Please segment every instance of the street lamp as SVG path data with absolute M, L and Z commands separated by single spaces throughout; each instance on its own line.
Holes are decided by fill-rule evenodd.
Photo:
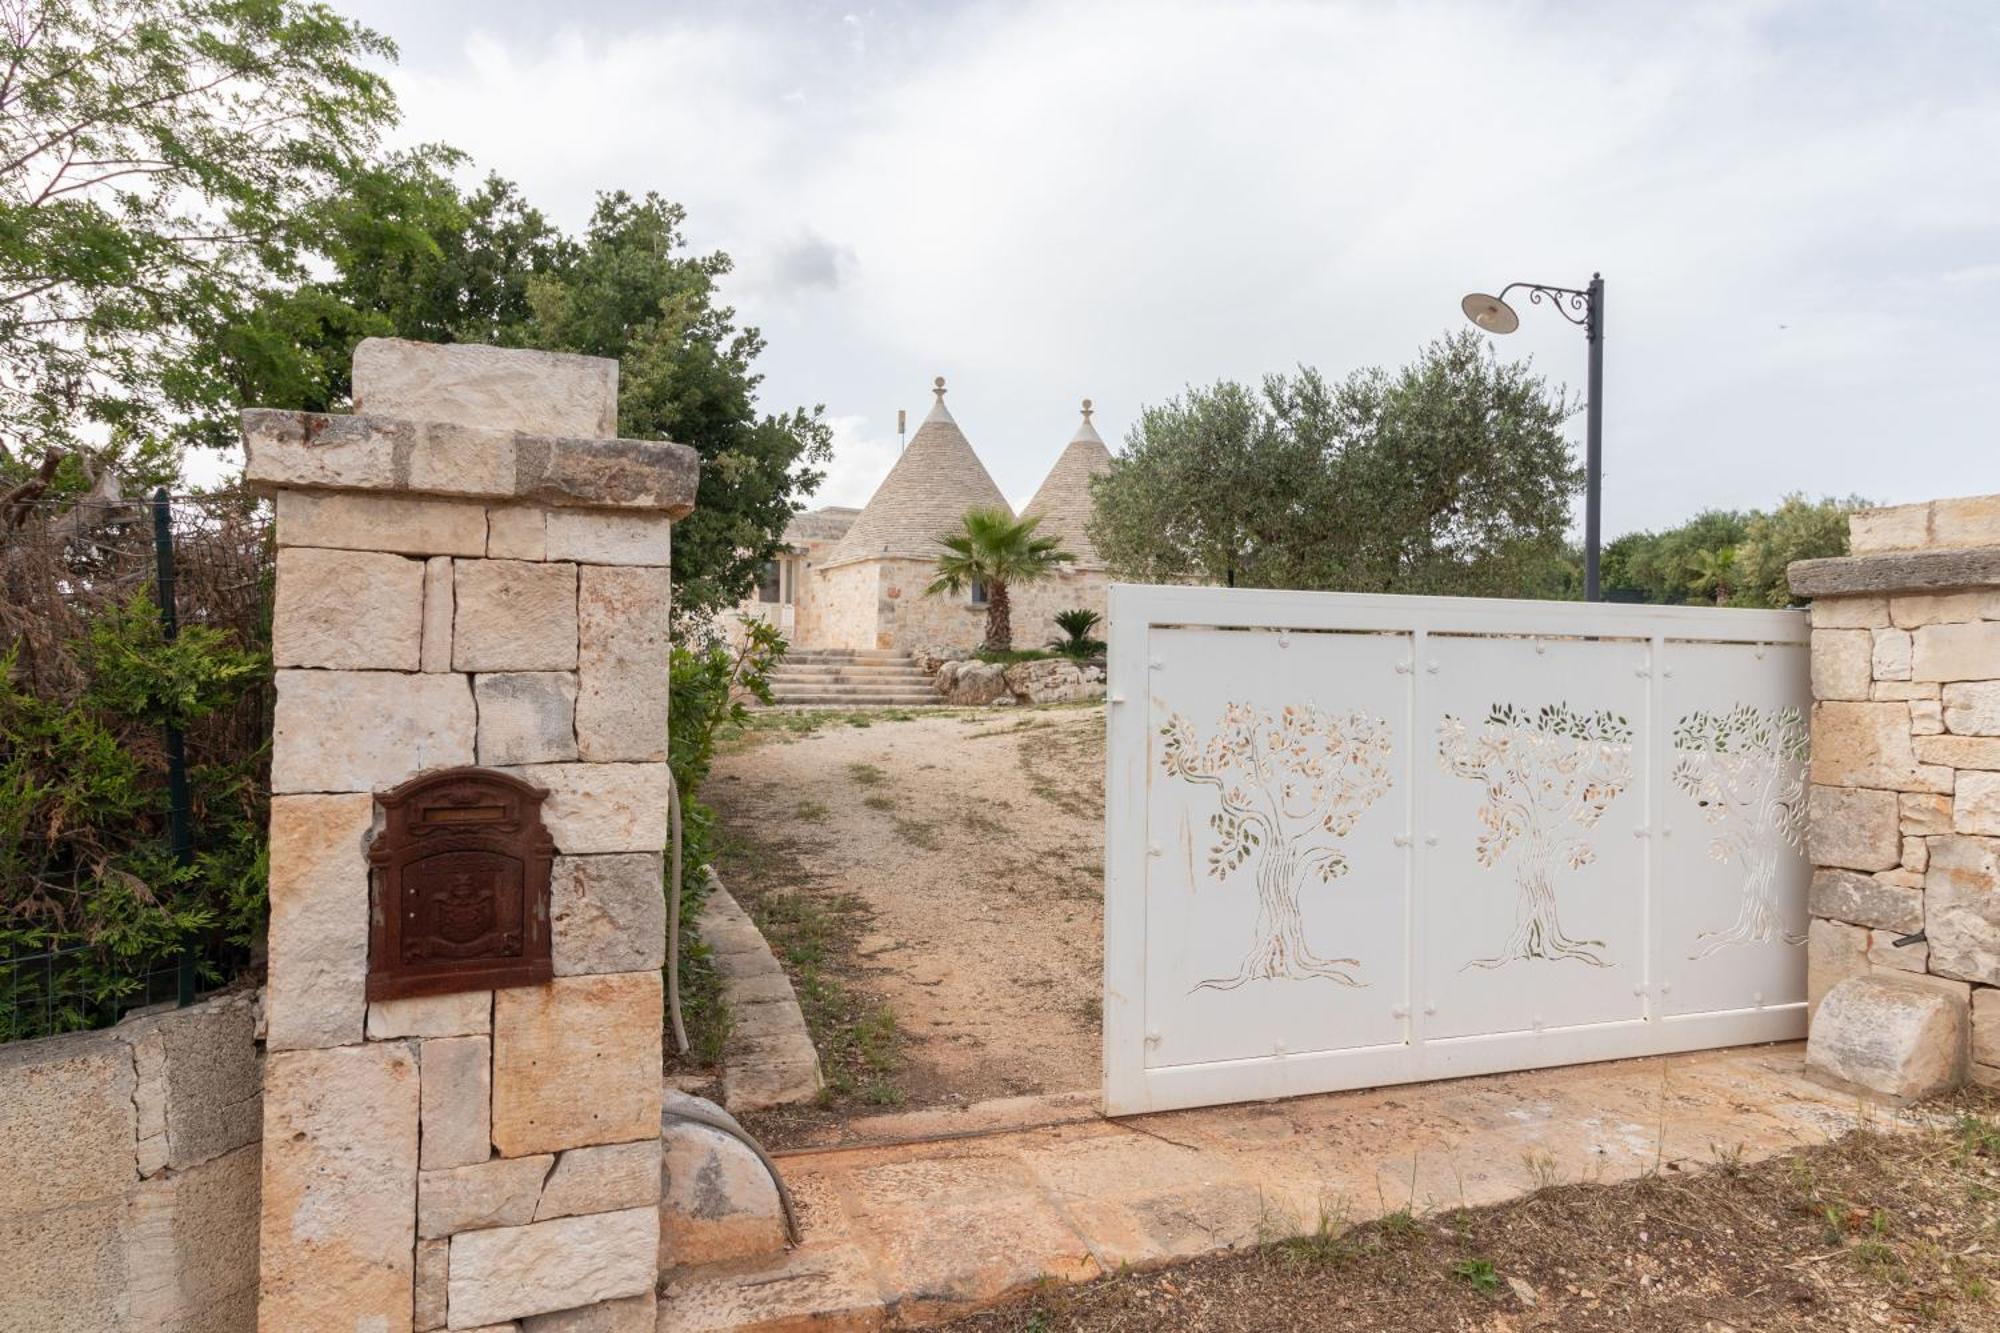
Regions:
M 1510 334 L 1519 327 L 1519 316 L 1504 298 L 1518 287 L 1527 289 L 1531 305 L 1546 302 L 1566 320 L 1585 329 L 1588 347 L 1586 474 L 1585 593 L 1586 601 L 1602 601 L 1600 587 L 1602 419 L 1601 411 L 1604 321 L 1604 282 L 1596 272 L 1585 290 L 1526 283 L 1510 283 L 1497 297 L 1475 292 L 1464 297 L 1460 306 L 1469 320 L 1491 334 Z

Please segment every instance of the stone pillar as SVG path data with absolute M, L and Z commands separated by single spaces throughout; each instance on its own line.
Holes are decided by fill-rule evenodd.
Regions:
M 1797 562 L 1788 570 L 1794 593 L 1812 598 L 1813 721 L 1808 846 L 1813 865 L 1808 1000 L 1816 1011 L 1809 1062 L 1820 1072 L 1897 1097 L 1923 1096 L 1964 1079 L 2000 1085 L 2000 716 L 2000 495 L 1865 510 L 1851 517 L 1849 557 Z M 1865 979 L 1892 988 L 1842 997 L 1838 1006 L 1820 1003 L 1836 986 Z M 1914 999 L 1911 987 L 1943 999 Z
M 651 1329 L 658 1239 L 664 920 L 661 886 L 668 797 L 666 750 L 669 524 L 692 508 L 698 461 L 685 446 L 615 439 L 617 363 L 595 358 L 370 339 L 354 356 L 356 416 L 246 411 L 247 482 L 275 497 L 278 551 L 273 648 L 278 678 L 274 745 L 260 1327 L 272 1333 L 470 1329 Z M 548 791 L 542 814 L 555 846 L 549 911 L 554 979 L 546 984 L 369 1003 L 369 842 L 381 826 L 376 796 L 427 770 L 473 764 L 496 768 Z

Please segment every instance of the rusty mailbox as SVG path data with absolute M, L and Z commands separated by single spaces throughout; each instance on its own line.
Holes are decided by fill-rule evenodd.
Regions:
M 377 798 L 385 820 L 371 847 L 371 925 L 367 998 L 381 1000 L 536 984 L 552 979 L 549 913 L 553 844 L 540 815 L 547 792 L 501 772 L 464 766 L 421 775 Z

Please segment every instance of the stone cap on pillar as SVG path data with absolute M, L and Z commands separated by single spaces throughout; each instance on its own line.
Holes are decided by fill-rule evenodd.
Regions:
M 616 359 L 472 344 L 437 344 L 390 338 L 364 338 L 355 348 L 352 365 L 353 407 L 355 414 L 413 420 L 437 421 L 560 437 L 605 438 L 616 437 L 619 369 Z
M 1857 511 L 1849 517 L 1850 556 L 1795 561 L 1786 568 L 1792 593 L 1804 597 L 1922 593 L 2000 585 L 2000 494 L 1939 500 Z

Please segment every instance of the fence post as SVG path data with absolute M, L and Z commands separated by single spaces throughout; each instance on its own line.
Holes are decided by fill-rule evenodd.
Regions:
M 156 567 L 156 594 L 164 639 L 170 643 L 178 637 L 174 556 L 170 496 L 163 486 L 151 497 Z M 168 722 L 163 729 L 168 766 L 170 843 L 175 859 L 183 868 L 193 861 L 189 798 L 184 741 L 179 728 Z M 196 985 L 196 956 L 192 946 L 183 946 L 178 963 L 178 1002 L 182 1007 L 194 1002 Z

